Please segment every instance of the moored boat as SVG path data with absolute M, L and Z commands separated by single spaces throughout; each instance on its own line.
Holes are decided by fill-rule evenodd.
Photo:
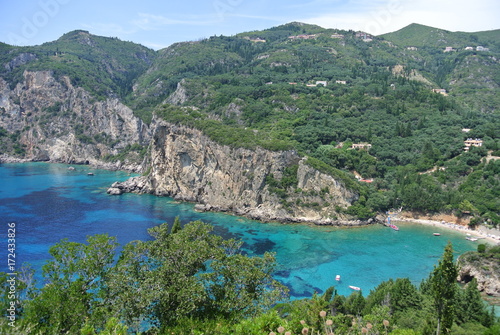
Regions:
M 340 275 L 336 275 L 336 279 L 335 277 L 336 281 L 340 281 L 341 279 Z
M 349 285 L 351 286 L 348 287 L 350 288 L 357 291 L 362 290 L 358 287 Z

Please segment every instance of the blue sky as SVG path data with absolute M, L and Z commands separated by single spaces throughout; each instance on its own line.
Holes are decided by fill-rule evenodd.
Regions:
M 14 45 L 36 45 L 56 39 L 65 33 L 77 29 L 88 30 L 91 34 L 113 37 L 117 37 L 122 40 L 135 42 L 157 50 L 177 42 L 197 40 L 215 35 L 233 35 L 240 32 L 264 29 L 294 21 L 316 24 L 326 28 L 362 30 L 376 35 L 400 29 L 412 23 L 418 23 L 453 31 L 466 31 L 471 32 L 496 29 L 500 29 L 500 1 L 494 0 L 314 0 L 164 0 L 84 0 L 0 0 L 0 41 Z

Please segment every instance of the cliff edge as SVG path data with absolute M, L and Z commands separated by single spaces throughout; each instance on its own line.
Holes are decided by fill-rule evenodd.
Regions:
M 236 148 L 214 142 L 200 131 L 192 128 L 176 125 L 160 120 L 154 120 L 151 126 L 154 130 L 150 146 L 149 159 L 150 173 L 146 176 L 133 178 L 123 183 L 114 183 L 107 193 L 120 194 L 124 192 L 149 193 L 161 196 L 169 196 L 179 200 L 197 202 L 196 209 L 206 211 L 225 211 L 255 219 L 285 222 L 306 222 L 329 225 L 358 225 L 370 223 L 352 219 L 342 212 L 359 198 L 358 194 L 347 188 L 342 182 L 307 165 L 305 158 L 300 156 L 294 151 L 285 151 L 275 152 L 258 148 L 254 149 Z

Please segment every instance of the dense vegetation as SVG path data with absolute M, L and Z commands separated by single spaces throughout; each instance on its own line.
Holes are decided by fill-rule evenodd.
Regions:
M 202 41 L 178 43 L 156 52 L 132 43 L 94 36 L 82 31 L 69 32 L 57 41 L 34 47 L 16 47 L 0 44 L 0 75 L 14 85 L 20 81 L 24 70 L 52 70 L 57 76 L 68 75 L 74 84 L 85 88 L 97 98 L 120 97 L 146 122 L 151 122 L 154 115 L 170 122 L 200 129 L 217 142 L 236 147 L 254 148 L 258 146 L 272 150 L 295 150 L 307 157 L 311 165 L 334 176 L 361 196 L 351 209 L 339 209 L 364 219 L 394 207 L 423 212 L 443 212 L 469 218 L 472 225 L 486 223 L 496 226 L 500 223 L 500 119 L 499 115 L 500 97 L 500 44 L 498 31 L 471 33 L 451 32 L 414 24 L 394 33 L 376 37 L 352 31 L 337 30 L 299 23 L 291 23 L 262 31 L 242 33 L 235 36 L 213 36 Z M 15 144 L 18 133 L 9 134 L 1 128 L 0 140 L 11 154 L 23 155 L 25 149 Z M 464 141 L 468 138 L 481 138 L 483 146 L 464 152 Z M 352 144 L 369 143 L 370 149 L 351 149 Z M 360 176 L 371 184 L 356 181 L 354 175 Z M 435 93 L 432 89 L 446 89 L 446 94 Z M 80 136 L 84 142 L 101 141 Z M 452 47 L 453 51 L 443 52 L 446 47 Z M 146 152 L 135 147 L 137 153 Z M 120 159 L 120 155 L 108 159 Z
M 74 86 L 82 87 L 91 93 L 95 98 L 102 100 L 108 97 L 119 97 L 123 98 L 131 92 L 133 83 L 136 78 L 147 70 L 155 57 L 155 52 L 143 46 L 129 42 L 124 42 L 114 38 L 108 38 L 90 35 L 87 31 L 78 30 L 65 34 L 56 41 L 45 43 L 39 46 L 27 47 L 17 47 L 0 44 L 0 61 L 3 65 L 0 69 L 0 76 L 14 87 L 21 81 L 24 71 L 52 71 L 55 77 L 68 76 Z
M 16 278 L 17 299 L 12 298 L 12 276 L 4 273 L 0 276 L 2 317 L 0 329 L 5 334 L 152 334 L 220 334 L 263 335 L 280 333 L 291 334 L 446 334 L 489 335 L 498 334 L 500 324 L 481 299 L 475 279 L 462 289 L 456 282 L 457 271 L 451 244 L 446 247 L 442 258 L 427 279 L 418 288 L 405 277 L 383 282 L 365 297 L 360 290 L 347 297 L 337 294 L 334 287 L 309 299 L 287 301 L 286 288 L 271 278 L 275 268 L 275 260 L 272 254 L 255 257 L 244 256 L 240 250 L 241 242 L 223 239 L 211 233 L 212 227 L 199 221 L 188 223 L 183 228 L 177 219 L 172 225 L 163 224 L 148 230 L 153 240 L 129 242 L 118 252 L 115 238 L 104 235 L 89 236 L 86 243 L 77 243 L 64 240 L 50 248 L 51 259 L 43 266 L 43 283 L 34 283 L 34 270 L 25 266 Z M 15 320 L 7 318 L 15 313 Z M 10 315 L 9 308 L 16 311 Z
M 490 33 L 471 34 L 446 32 L 423 26 L 413 25 L 391 35 L 367 38 L 352 31 L 326 30 L 316 26 L 293 23 L 262 31 L 243 33 L 233 37 L 217 36 L 198 42 L 178 44 L 161 51 L 148 74 L 139 78 L 135 111 L 147 121 L 158 102 L 167 102 L 155 110 L 158 116 L 170 122 L 196 127 L 218 142 L 239 147 L 262 147 L 273 150 L 294 149 L 310 157 L 309 162 L 337 177 L 352 189 L 358 189 L 363 199 L 352 207 L 350 213 L 363 218 L 394 207 L 423 212 L 444 212 L 472 217 L 472 224 L 487 222 L 493 225 L 500 223 L 499 164 L 500 135 L 496 129 L 500 129 L 499 107 L 500 68 L 495 58 L 500 48 L 499 41 Z M 482 138 L 483 146 L 464 153 L 464 141 L 468 138 Z M 353 173 L 374 181 L 368 186 L 354 186 Z M 351 150 L 352 143 L 371 143 L 370 150 Z M 464 49 L 480 45 L 488 47 L 490 51 L 478 52 Z M 449 94 L 433 93 L 434 88 L 445 88 Z M 453 46 L 456 51 L 442 52 L 447 45 Z M 289 39 L 300 34 L 314 37 Z M 419 48 L 408 49 L 412 42 Z

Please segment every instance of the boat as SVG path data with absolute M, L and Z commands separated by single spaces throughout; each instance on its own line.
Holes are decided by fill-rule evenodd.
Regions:
M 358 291 L 362 290 L 358 287 L 354 286 L 350 286 L 348 287 L 354 290 Z
M 442 234 L 438 233 L 433 233 L 434 236 L 439 236 Z
M 467 236 L 466 239 L 470 241 L 477 241 L 478 239 L 479 238 L 470 237 L 472 236 Z
M 387 218 L 387 223 L 386 225 L 391 228 L 397 231 L 400 230 L 398 229 L 400 228 L 395 225 L 391 223 L 391 219 L 390 214 Z
M 93 176 L 95 174 L 91 172 L 90 172 L 86 174 L 89 176 Z
M 340 275 L 336 275 L 336 279 L 335 277 L 336 281 L 340 281 L 341 279 Z

